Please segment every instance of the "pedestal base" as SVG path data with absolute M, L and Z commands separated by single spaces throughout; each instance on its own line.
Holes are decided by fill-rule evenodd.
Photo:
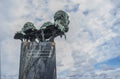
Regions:
M 55 43 L 53 42 L 39 42 L 41 43 L 33 42 L 22 42 L 21 47 L 20 63 L 19 75 L 19 79 L 57 79 L 56 74 L 56 58 L 55 47 Z

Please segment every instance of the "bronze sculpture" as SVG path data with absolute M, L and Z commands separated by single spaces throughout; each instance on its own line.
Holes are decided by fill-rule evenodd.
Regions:
M 65 38 L 66 38 L 66 37 L 65 33 L 68 32 L 69 28 L 68 26 L 70 21 L 69 22 L 69 17 L 67 13 L 61 10 L 59 11 L 57 11 L 54 16 L 54 23 L 48 22 L 44 23 L 40 28 L 40 29 L 37 30 L 34 25 L 33 23 L 29 22 L 25 23 L 25 24 L 20 32 L 17 32 L 14 37 L 14 39 L 19 39 L 23 41 L 24 40 L 36 41 L 35 40 L 35 39 L 39 39 L 39 41 L 54 41 L 54 38 L 58 36 L 62 37 L 64 34 Z
M 26 22 L 21 30 L 15 34 L 14 39 L 18 39 L 22 41 L 21 46 L 20 64 L 19 75 L 19 79 L 57 79 L 56 74 L 56 58 L 55 47 L 55 43 L 54 41 L 55 37 L 60 36 L 60 37 L 64 36 L 66 40 L 66 36 L 65 33 L 68 32 L 69 28 L 68 26 L 70 21 L 69 22 L 69 17 L 67 13 L 61 10 L 60 10 L 56 12 L 54 16 L 54 23 L 48 22 L 43 23 L 43 25 L 38 29 L 36 29 L 36 28 L 32 22 Z M 38 41 L 40 42 L 36 42 L 36 38 Z

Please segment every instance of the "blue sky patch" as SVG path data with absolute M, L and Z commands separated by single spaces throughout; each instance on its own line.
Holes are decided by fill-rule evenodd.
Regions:
M 118 56 L 107 60 L 103 62 L 98 63 L 94 65 L 96 67 L 94 68 L 101 69 L 101 68 L 102 65 L 106 65 L 108 69 L 109 67 L 109 69 L 112 68 L 120 68 L 120 56 Z

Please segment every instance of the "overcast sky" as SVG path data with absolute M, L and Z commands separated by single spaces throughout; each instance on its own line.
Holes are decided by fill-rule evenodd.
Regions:
M 63 38 L 57 37 L 55 40 L 56 44 L 57 64 L 57 74 L 58 79 L 112 79 L 120 79 L 120 25 L 120 0 L 0 0 L 0 42 L 1 64 L 1 73 L 2 79 L 17 79 L 18 77 L 19 64 L 20 50 L 21 41 L 12 39 L 15 33 L 15 32 L 20 30 L 24 24 L 28 21 L 33 22 L 36 27 L 39 28 L 44 22 L 49 21 L 53 22 L 53 17 L 55 12 L 59 10 L 63 10 L 67 12 L 69 14 L 70 18 L 70 26 L 69 24 L 70 29 L 68 33 L 67 34 L 67 41 Z

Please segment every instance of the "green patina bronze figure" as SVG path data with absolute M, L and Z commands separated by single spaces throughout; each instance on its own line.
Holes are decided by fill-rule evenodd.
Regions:
M 66 40 L 66 35 L 65 35 L 69 30 L 69 26 L 68 28 L 69 23 L 70 23 L 68 14 L 65 12 L 61 10 L 60 10 L 56 12 L 54 16 L 54 23 L 48 21 L 48 22 L 43 23 L 39 29 L 36 29 L 36 28 L 32 22 L 26 22 L 23 27 L 19 32 L 15 33 L 14 38 L 15 39 L 20 39 L 22 41 L 21 44 L 20 64 L 19 75 L 19 79 L 57 79 L 56 60 L 55 44 L 54 39 L 59 36 L 61 37 L 64 36 Z M 39 41 L 36 41 L 37 40 Z
M 26 33 L 26 32 L 30 30 L 31 31 L 35 30 L 36 28 L 32 22 L 29 22 L 25 23 L 25 24 L 22 29 L 22 31 Z
M 59 29 L 63 32 L 67 32 L 69 29 L 68 24 L 69 26 L 70 20 L 69 22 L 69 17 L 67 13 L 61 10 L 59 11 L 57 11 L 54 16 L 54 23 L 57 28 L 58 26 L 58 30 Z
M 36 37 L 35 38 L 35 33 L 37 30 L 33 23 L 31 22 L 26 22 L 21 30 L 22 31 L 17 32 L 14 37 L 16 39 L 20 39 L 21 41 L 26 40 L 34 41 Z
M 23 40 L 27 40 L 28 42 L 28 40 L 32 41 L 36 41 L 34 40 L 37 39 L 40 41 L 54 41 L 54 38 L 58 36 L 62 37 L 64 34 L 66 40 L 66 36 L 65 33 L 68 32 L 69 28 L 68 26 L 70 22 L 69 19 L 69 17 L 67 13 L 61 10 L 60 10 L 56 12 L 54 16 L 54 23 L 49 22 L 45 22 L 40 28 L 40 29 L 37 30 L 33 23 L 29 22 L 25 23 L 25 24 L 21 30 L 21 31 L 16 33 L 14 37 L 14 39 L 19 39 L 23 41 Z

